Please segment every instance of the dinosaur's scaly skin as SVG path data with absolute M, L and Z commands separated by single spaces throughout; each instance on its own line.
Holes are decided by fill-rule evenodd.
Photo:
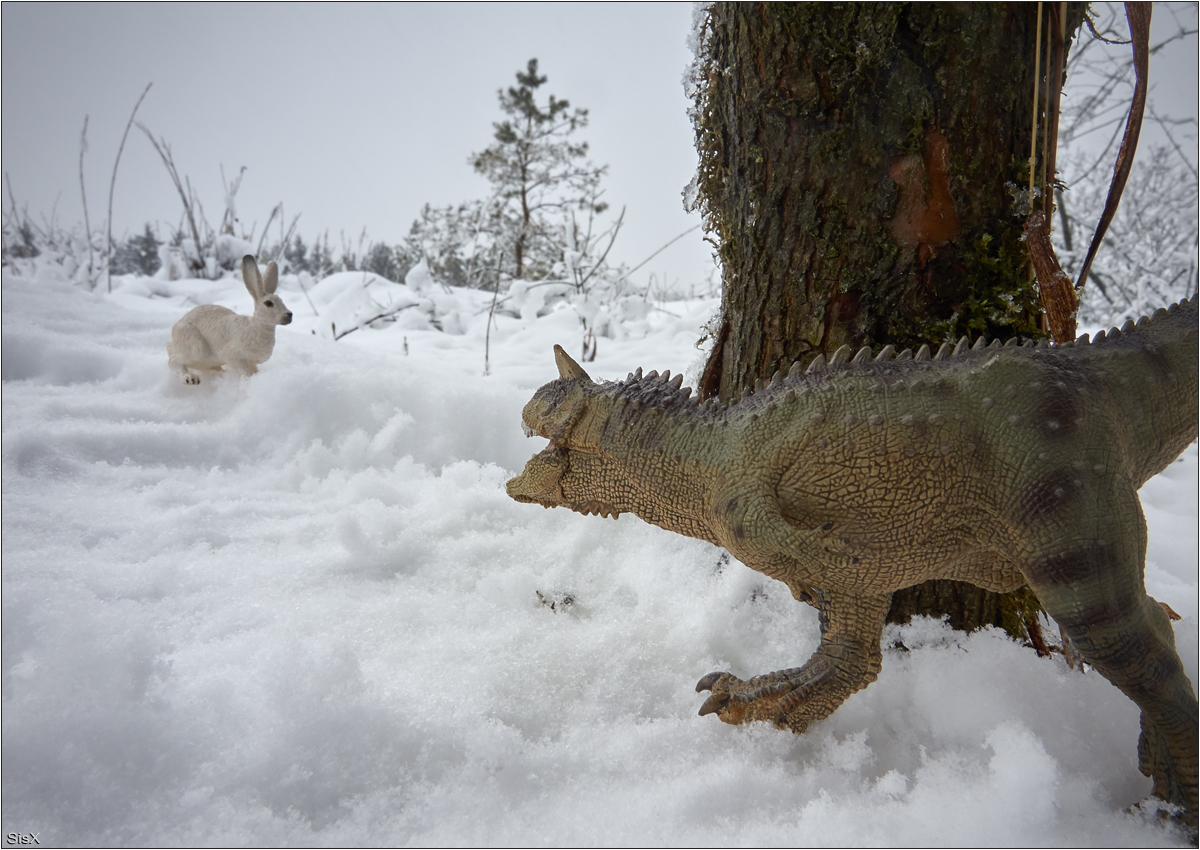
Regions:
M 847 348 L 802 373 L 776 374 L 768 387 L 730 407 L 692 401 L 679 376 L 635 373 L 620 383 L 596 383 L 556 345 L 560 378 L 540 388 L 521 414 L 526 427 L 551 441 L 506 488 L 516 500 L 610 516 L 629 511 L 662 528 L 722 545 L 746 565 L 786 583 L 797 598 L 818 607 L 823 640 L 805 665 L 743 680 L 726 673 L 709 673 L 696 688 L 713 692 L 700 710 L 732 723 L 763 719 L 800 733 L 876 678 L 881 664 L 880 638 L 892 591 L 934 578 L 954 579 L 1005 592 L 1027 583 L 1089 662 L 1142 708 L 1140 768 L 1154 779 L 1154 794 L 1184 807 L 1186 821 L 1197 822 L 1197 701 L 1174 647 L 1173 630 L 1162 607 L 1144 592 L 1146 529 L 1136 491 L 1197 438 L 1197 297 L 1120 330 L 1063 346 L 943 346 L 938 355 L 861 351 L 851 359 Z

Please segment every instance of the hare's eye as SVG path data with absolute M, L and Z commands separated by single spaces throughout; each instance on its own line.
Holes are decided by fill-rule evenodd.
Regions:
M 272 307 L 274 306 L 272 301 L 270 300 L 266 300 L 265 302 L 264 300 L 264 305 L 268 307 Z

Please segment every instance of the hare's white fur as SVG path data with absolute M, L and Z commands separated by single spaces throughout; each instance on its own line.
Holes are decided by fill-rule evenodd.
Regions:
M 203 305 L 194 308 L 174 325 L 167 348 L 170 369 L 182 375 L 186 384 L 200 384 L 199 370 L 220 371 L 224 366 L 245 376 L 257 373 L 257 366 L 271 357 L 275 340 L 275 326 L 289 324 L 293 316 L 276 293 L 279 269 L 274 261 L 268 264 L 265 276 L 260 275 L 254 256 L 246 255 L 242 262 L 243 280 L 255 303 L 254 316 L 244 316 L 218 305 Z

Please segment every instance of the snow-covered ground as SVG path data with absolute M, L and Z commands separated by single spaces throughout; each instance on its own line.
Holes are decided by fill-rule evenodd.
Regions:
M 3 833 L 38 833 L 41 845 L 631 845 L 1172 846 L 1187 840 L 1131 807 L 1151 790 L 1136 768 L 1137 709 L 1097 673 L 1080 674 L 991 632 L 962 636 L 931 620 L 887 631 L 884 671 L 877 682 L 802 736 L 699 717 L 695 680 L 714 669 L 750 675 L 801 663 L 818 643 L 816 612 L 710 545 L 664 532 L 627 515 L 616 522 L 512 502 L 502 485 L 543 442 L 522 438 L 518 412 L 535 388 L 555 376 L 551 344 L 579 352 L 579 323 L 570 309 L 499 316 L 490 336 L 490 376 L 483 375 L 488 293 L 424 293 L 358 276 L 323 281 L 304 296 L 291 277 L 280 288 L 298 318 L 277 333 L 275 356 L 250 380 L 226 375 L 191 388 L 166 371 L 168 328 L 193 303 L 215 300 L 247 313 L 250 303 L 239 282 L 120 280 L 113 295 L 87 294 L 47 273 L 23 278 L 4 273 L 3 292 Z M 1175 634 L 1193 682 L 1197 671 L 1197 455 L 1195 446 L 1141 492 L 1150 528 L 1148 589 L 1183 615 Z M 622 377 L 634 367 L 696 371 L 695 339 L 716 303 L 710 299 L 625 308 L 587 367 L 594 377 Z M 333 339 L 371 308 L 407 305 L 395 323 Z

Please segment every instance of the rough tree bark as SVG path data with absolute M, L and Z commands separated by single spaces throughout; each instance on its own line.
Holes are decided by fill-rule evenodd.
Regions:
M 1038 4 L 716 3 L 705 12 L 693 74 L 694 121 L 700 161 L 694 203 L 702 213 L 723 267 L 722 311 L 700 393 L 729 400 L 793 362 L 831 354 L 844 344 L 908 347 L 974 338 L 1042 337 L 1041 312 L 1021 236 L 1027 212 Z M 968 630 L 993 623 L 1022 638 L 1040 608 L 1028 588 L 1001 596 L 965 584 L 938 581 L 895 594 L 889 620 L 900 623 L 917 613 L 949 617 L 953 627 Z M 1085 4 L 1047 4 L 1056 20 L 1065 11 L 1066 33 L 1083 22 Z

